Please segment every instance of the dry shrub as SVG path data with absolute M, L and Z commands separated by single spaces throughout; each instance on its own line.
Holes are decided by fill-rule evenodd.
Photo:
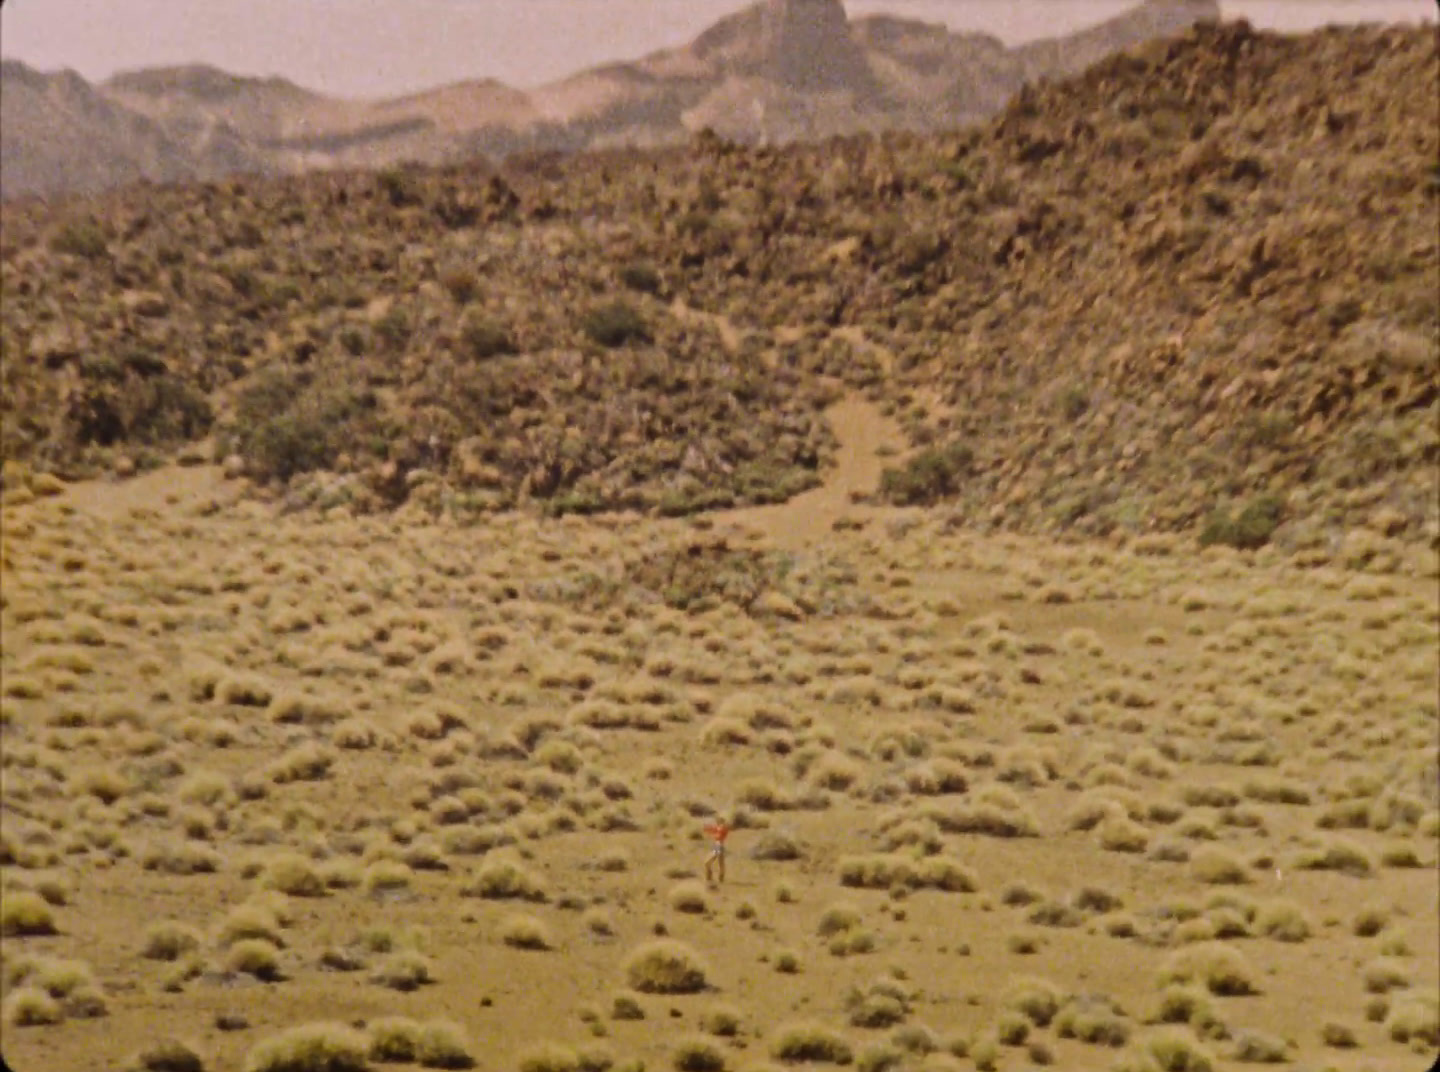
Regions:
M 397 860 L 381 859 L 374 862 L 365 868 L 361 884 L 365 893 L 372 896 L 391 894 L 409 889 L 413 879 L 413 870 L 406 864 Z
M 1358 937 L 1372 937 L 1380 933 L 1390 921 L 1390 911 L 1387 906 L 1380 904 L 1368 904 L 1363 906 L 1357 911 L 1352 924 L 1352 932 Z
M 1369 854 L 1363 849 L 1351 842 L 1335 839 L 1322 848 L 1305 850 L 1298 854 L 1292 865 L 1297 870 L 1331 870 L 1358 877 L 1368 876 L 1373 872 L 1374 866 Z
M 1199 882 L 1216 885 L 1238 885 L 1248 882 L 1248 876 L 1244 865 L 1228 851 L 1214 846 L 1203 846 L 1195 851 L 1190 860 L 1191 873 Z
M 724 1053 L 712 1040 L 702 1037 L 692 1037 L 678 1041 L 672 1054 L 671 1063 L 677 1072 L 723 1072 L 726 1066 Z
M 278 785 L 299 781 L 316 781 L 325 778 L 334 762 L 334 755 L 321 744 L 312 741 L 300 744 L 286 751 L 268 767 L 269 778 Z
M 273 692 L 269 684 L 256 677 L 240 675 L 222 677 L 215 686 L 215 695 L 221 702 L 229 705 L 264 708 L 269 706 L 273 698 Z
M 580 1057 L 573 1049 L 551 1042 L 545 1042 L 526 1051 L 519 1060 L 519 1072 L 580 1072 Z
M 472 879 L 461 891 L 464 895 L 499 900 L 512 899 L 543 903 L 549 898 L 542 883 L 516 860 L 500 857 L 486 860 L 474 875 Z
M 1246 1029 L 1236 1033 L 1232 1044 L 1230 1057 L 1239 1062 L 1246 1063 L 1281 1064 L 1286 1062 L 1289 1056 L 1289 1047 L 1284 1040 L 1272 1035 L 1252 1029 Z
M 368 1039 L 360 1031 L 338 1022 L 317 1022 L 296 1027 L 258 1043 L 246 1057 L 245 1072 L 367 1072 Z
M 139 857 L 141 865 L 145 870 L 178 876 L 215 873 L 220 869 L 221 857 L 216 851 L 208 846 L 187 841 L 181 842 L 155 843 L 146 847 Z
M 176 795 L 182 803 L 211 808 L 217 808 L 229 803 L 234 795 L 234 789 L 229 779 L 218 773 L 211 771 L 195 771 L 188 776 L 177 786 Z
M 855 784 L 863 774 L 863 767 L 852 758 L 836 751 L 827 751 L 812 764 L 808 772 L 809 779 L 818 787 L 835 791 L 845 791 Z
M 629 993 L 620 993 L 615 995 L 612 1001 L 611 1018 L 618 1021 L 637 1021 L 645 1019 L 644 1009 L 636 997 Z
M 63 1022 L 64 1016 L 60 1003 L 39 987 L 27 986 L 16 986 L 0 1005 L 0 1021 L 12 1027 L 42 1026 Z
M 830 905 L 821 914 L 817 923 L 817 934 L 822 937 L 829 937 L 859 928 L 862 920 L 859 910 L 849 903 L 839 902 Z
M 714 716 L 707 721 L 701 731 L 701 742 L 710 747 L 741 746 L 749 744 L 751 739 L 750 732 L 743 723 L 735 719 L 721 716 Z
M 531 915 L 518 913 L 507 916 L 500 924 L 498 933 L 505 944 L 514 948 L 541 951 L 553 948 L 553 942 L 548 929 L 542 921 Z
M 414 1063 L 417 1057 L 420 1026 L 416 1020 L 402 1016 L 388 1016 L 371 1021 L 367 1027 L 368 1039 L 368 1055 L 371 1060 L 387 1063 Z
M 911 999 L 909 994 L 896 980 L 883 978 L 872 983 L 866 988 L 852 987 L 846 996 L 845 1003 L 849 1023 L 854 1026 L 870 1029 L 891 1027 L 903 1022 L 911 1013 Z
M 1371 993 L 1382 994 L 1395 990 L 1408 988 L 1411 983 L 1410 971 L 1397 958 L 1382 956 L 1373 959 L 1364 966 L 1362 973 L 1366 990 Z
M 708 968 L 693 949 L 681 942 L 669 939 L 662 939 L 645 944 L 633 951 L 626 961 L 624 970 L 629 984 L 634 990 L 644 993 L 682 994 L 699 992 L 707 987 Z
M 283 978 L 276 946 L 267 940 L 256 938 L 247 938 L 234 942 L 227 952 L 225 963 L 227 971 L 252 975 L 259 979 L 267 981 L 277 981 Z
M 990 801 L 978 800 L 974 803 L 957 806 L 948 810 L 929 813 L 945 833 L 975 834 L 1003 838 L 1026 838 L 1039 836 L 1039 826 L 1032 814 L 1017 802 L 1011 807 Z
M 379 985 L 403 992 L 410 992 L 434 981 L 429 958 L 417 950 L 403 949 L 390 954 L 380 962 L 370 976 L 371 981 Z
M 432 1019 L 422 1023 L 419 1029 L 416 1048 L 416 1060 L 422 1067 L 439 1069 L 460 1070 L 472 1068 L 476 1064 L 466 1032 L 458 1023 L 445 1019 Z
M 1024 1016 L 1037 1027 L 1043 1028 L 1049 1025 L 1056 1015 L 1061 1005 L 1062 995 L 1058 988 L 1046 980 L 1033 977 L 1025 977 L 1012 982 L 1003 995 L 1002 1000 L 1005 1005 Z
M 818 1022 L 800 1022 L 781 1026 L 776 1031 L 771 1046 L 771 1053 L 776 1059 L 787 1062 L 830 1063 L 845 1065 L 852 1063 L 854 1056 L 852 1047 L 844 1037 Z
M 73 793 L 78 796 L 91 796 L 105 804 L 112 804 L 131 790 L 129 780 L 120 772 L 108 767 L 98 767 L 81 771 L 72 780 L 70 784 Z
M 1117 1048 L 1125 1044 L 1130 1034 L 1130 1027 L 1127 1019 L 1117 1006 L 1107 996 L 1077 995 L 1066 1000 L 1056 1012 L 1054 1019 L 1056 1033 L 1060 1038 L 1073 1039 L 1092 1045 L 1102 1045 Z
M 671 907 L 677 911 L 694 914 L 703 914 L 710 909 L 704 885 L 699 880 L 687 880 L 676 885 L 670 890 L 667 899 Z
M 375 747 L 380 740 L 380 735 L 374 726 L 362 719 L 353 717 L 344 720 L 335 727 L 331 739 L 336 748 L 354 751 L 362 751 Z
M 1409 1044 L 1422 1053 L 1427 1046 L 1432 1053 L 1440 1043 L 1440 993 L 1433 989 L 1426 989 L 1405 994 L 1396 998 L 1384 1020 L 1384 1028 L 1391 1039 L 1397 1042 Z
M 1173 1028 L 1163 1029 L 1136 1042 L 1119 1060 L 1114 1067 L 1117 1072 L 1213 1072 L 1216 1066 L 1214 1056 L 1200 1042 L 1187 1032 Z
M 736 798 L 739 803 L 763 812 L 786 810 L 795 807 L 795 801 L 790 795 L 768 780 L 761 778 L 748 778 L 741 782 L 736 790 Z
M 1143 853 L 1149 842 L 1149 832 L 1142 826 L 1122 814 L 1110 813 L 1101 823 L 1098 828 L 1098 836 L 1101 847 L 1109 851 L 1128 853 Z
M 134 1055 L 126 1066 L 126 1072 L 203 1072 L 205 1063 L 200 1050 L 189 1042 L 174 1038 L 164 1038 Z
M 320 897 L 326 893 L 326 885 L 312 860 L 294 852 L 283 852 L 272 858 L 266 866 L 262 880 L 264 886 L 292 896 L 303 897 Z
M 201 943 L 201 935 L 195 928 L 173 921 L 164 921 L 150 926 L 145 932 L 140 955 L 149 959 L 173 962 L 197 950 Z
M 1254 922 L 1256 931 L 1260 934 L 1281 941 L 1294 943 L 1306 940 L 1314 931 L 1313 925 L 1302 907 L 1296 903 L 1288 900 L 1277 899 L 1266 902 L 1258 909 Z
M 712 1007 L 702 1014 L 699 1021 L 701 1029 L 711 1035 L 724 1038 L 733 1038 L 738 1036 L 740 1032 L 741 1016 L 738 1010 L 728 1005 L 718 1005 Z
M 267 713 L 274 722 L 285 724 L 325 725 L 341 720 L 345 714 L 341 701 L 333 697 L 291 692 L 282 694 L 273 700 Z
M 42 896 L 30 890 L 17 890 L 7 893 L 0 902 L 0 933 L 7 937 L 49 935 L 58 933 L 51 907 Z
M 1241 953 L 1230 946 L 1219 942 L 1205 942 L 1174 952 L 1163 964 L 1159 975 L 1160 985 L 1195 983 L 1203 984 L 1209 992 L 1218 996 L 1242 996 L 1259 993 L 1253 970 Z
M 937 758 L 916 765 L 905 772 L 904 779 L 906 786 L 911 792 L 922 795 L 964 794 L 968 788 L 968 777 L 964 767 L 953 759 Z
M 1350 1049 L 1357 1048 L 1359 1044 L 1357 1032 L 1350 1025 L 1335 1021 L 1326 1021 L 1321 1026 L 1320 1035 L 1322 1043 L 1328 1047 L 1340 1049 Z
M 788 861 L 800 859 L 803 855 L 803 850 L 795 838 L 780 832 L 768 831 L 759 838 L 750 854 L 755 860 L 774 861 Z

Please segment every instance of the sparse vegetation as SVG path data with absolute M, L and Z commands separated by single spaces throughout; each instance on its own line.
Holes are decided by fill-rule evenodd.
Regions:
M 1436 139 L 1399 86 L 1433 66 L 1433 37 L 1387 26 L 1284 39 L 1228 25 L 1182 35 L 1054 87 L 1038 81 L 1000 126 L 759 148 L 709 139 L 664 151 L 400 170 L 392 181 L 357 173 L 135 189 L 111 198 L 4 206 L 0 480 L 0 894 L 5 1056 L 18 1067 L 122 1067 L 146 1015 L 206 1047 L 204 1065 L 315 1068 L 488 1064 L 546 1072 L 640 1072 L 639 1065 L 746 1071 L 846 1061 L 874 1072 L 976 1068 L 1398 1065 L 1434 1054 L 1436 639 L 1432 289 L 1406 162 Z M 1233 530 L 1261 496 L 1283 503 L 1262 545 L 1195 547 L 1214 503 Z M 1289 109 L 1284 99 L 1337 69 L 1387 103 Z M 616 298 L 645 326 L 613 347 L 586 334 L 585 314 Z M 93 217 L 105 246 L 94 258 L 49 247 L 65 222 Z M 725 880 L 706 885 L 707 823 L 732 825 Z M 306 1009 L 350 1019 L 282 1045 Z M 1235 125 L 1203 92 L 1219 69 Z M 179 384 L 213 412 L 190 422 Z M 1299 167 L 1321 147 L 1337 168 Z

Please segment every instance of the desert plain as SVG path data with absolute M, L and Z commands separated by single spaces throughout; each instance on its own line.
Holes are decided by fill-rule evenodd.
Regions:
M 5 208 L 3 553 L 0 557 L 0 1002 L 5 1060 L 20 1071 L 323 1072 L 406 1066 L 552 1072 L 1054 1069 L 1196 1072 L 1256 1066 L 1359 1072 L 1428 1068 L 1440 1045 L 1437 485 L 1435 127 L 1389 79 L 1434 67 L 1434 34 L 1372 28 L 1287 39 L 1231 25 L 1192 30 L 1022 96 L 991 125 L 954 134 L 747 149 L 712 135 L 661 153 L 153 188 Z M 731 824 L 725 881 L 705 882 L 705 825 Z M 1326 102 L 1315 78 L 1340 64 L 1369 110 Z

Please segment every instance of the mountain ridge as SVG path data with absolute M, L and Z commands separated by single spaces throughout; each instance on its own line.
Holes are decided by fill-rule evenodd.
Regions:
M 284 78 L 235 75 L 207 64 L 188 64 L 121 72 L 93 85 L 71 70 L 48 74 L 8 58 L 0 68 L 5 123 L 0 131 L 0 196 L 85 194 L 136 181 L 212 180 L 236 173 L 283 174 L 319 169 L 375 168 L 410 162 L 447 165 L 477 155 L 499 158 L 520 152 L 681 143 L 707 125 L 731 140 L 774 143 L 894 129 L 925 131 L 958 125 L 994 114 L 1027 80 L 1073 73 L 1110 51 L 1183 30 L 1199 20 L 1219 20 L 1219 0 L 1148 0 L 1120 16 L 1074 35 L 1007 49 L 997 39 L 887 14 L 848 20 L 841 0 L 762 0 L 704 29 L 689 45 L 589 68 L 526 92 L 492 79 L 473 79 L 389 98 L 353 99 L 325 96 Z

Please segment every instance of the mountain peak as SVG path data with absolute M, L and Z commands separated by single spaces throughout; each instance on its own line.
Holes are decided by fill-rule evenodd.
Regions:
M 863 53 L 851 36 L 849 24 L 842 0 L 763 0 L 760 21 L 760 50 L 765 74 L 788 88 L 796 90 L 853 89 L 868 86 L 872 80 Z

